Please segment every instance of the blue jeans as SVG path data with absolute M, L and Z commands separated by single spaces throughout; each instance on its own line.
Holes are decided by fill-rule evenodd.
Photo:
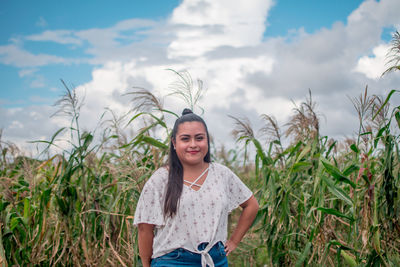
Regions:
M 178 249 L 159 257 L 152 259 L 151 264 L 152 267 L 162 267 L 185 266 L 194 266 L 198 267 L 201 266 L 201 254 L 195 253 L 182 248 L 178 248 Z M 209 253 L 212 258 L 214 262 L 215 267 L 228 267 L 228 263 L 223 243 L 222 242 L 218 242 L 210 249 Z M 201 243 L 197 249 L 202 250 L 207 246 L 207 243 Z

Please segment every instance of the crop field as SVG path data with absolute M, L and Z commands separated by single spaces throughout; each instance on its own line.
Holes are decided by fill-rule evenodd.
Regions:
M 350 101 L 359 119 L 358 131 L 353 138 L 337 141 L 320 133 L 320 119 L 310 92 L 299 106 L 295 107 L 284 131 L 272 116 L 260 114 L 264 127 L 254 130 L 246 119 L 231 117 L 232 131 L 240 148 L 228 150 L 211 145 L 212 159 L 233 169 L 253 191 L 260 204 L 260 209 L 253 226 L 234 253 L 228 257 L 231 266 L 400 266 L 400 106 L 391 99 L 400 91 L 393 90 L 386 96 L 369 95 L 366 87 L 360 95 L 351 97 Z M 134 211 L 143 185 L 153 172 L 166 162 L 169 145 L 170 122 L 177 116 L 173 111 L 164 109 L 161 102 L 147 90 L 138 88 L 130 94 L 135 107 L 127 121 L 130 126 L 140 121 L 142 126 L 134 130 L 133 136 L 129 137 L 122 131 L 120 118 L 102 122 L 106 127 L 100 138 L 95 138 L 95 131 L 82 131 L 79 119 L 81 102 L 66 85 L 66 94 L 57 102 L 60 114 L 70 117 L 70 127 L 58 130 L 49 141 L 35 141 L 45 146 L 39 159 L 22 156 L 17 147 L 6 140 L 0 140 L 0 266 L 141 266 L 137 247 L 137 229 L 132 226 Z M 181 81 L 174 95 L 183 98 L 189 107 L 196 107 L 202 92 L 194 90 L 189 76 L 176 72 Z M 51 153 L 59 134 L 69 132 L 69 148 L 57 153 Z M 230 229 L 237 220 L 238 211 L 231 213 Z

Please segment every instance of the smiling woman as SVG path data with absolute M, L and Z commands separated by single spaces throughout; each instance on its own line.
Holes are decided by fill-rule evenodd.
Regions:
M 211 162 L 209 147 L 209 136 L 207 127 L 203 119 L 188 109 L 184 109 L 181 117 L 176 120 L 171 136 L 168 167 L 164 167 L 156 171 L 147 182 L 143 189 L 136 209 L 134 223 L 139 228 L 139 251 L 143 266 L 228 266 L 227 256 L 235 249 L 251 225 L 258 211 L 258 203 L 252 193 L 234 173 L 224 166 Z M 243 208 L 238 224 L 231 237 L 227 241 L 227 228 L 228 214 L 239 206 Z
M 178 135 L 175 140 L 172 140 L 175 149 L 179 159 L 183 165 L 192 165 L 192 166 L 204 163 L 203 159 L 204 159 L 208 151 L 208 140 L 206 132 L 204 125 L 200 122 L 195 121 L 191 122 L 188 121 L 181 124 L 179 127 Z

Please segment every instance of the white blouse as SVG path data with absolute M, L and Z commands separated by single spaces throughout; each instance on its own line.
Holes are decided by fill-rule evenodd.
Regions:
M 228 168 L 218 163 L 210 163 L 208 173 L 204 182 L 197 191 L 188 186 L 184 185 L 181 197 L 178 206 L 177 212 L 174 217 L 164 218 L 163 208 L 168 177 L 168 172 L 166 168 L 161 168 L 156 171 L 145 184 L 139 199 L 136 209 L 134 219 L 134 226 L 142 223 L 155 224 L 155 235 L 153 241 L 153 252 L 152 259 L 168 253 L 178 248 L 183 248 L 193 252 L 202 254 L 202 266 L 210 265 L 214 266 L 212 259 L 208 252 L 218 241 L 226 242 L 227 236 L 227 230 L 228 214 L 251 197 L 252 193 L 244 183 Z M 198 251 L 198 245 L 204 242 L 209 243 L 203 251 Z

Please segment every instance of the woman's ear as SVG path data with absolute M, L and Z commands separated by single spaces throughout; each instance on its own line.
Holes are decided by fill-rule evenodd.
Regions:
M 171 140 L 173 145 L 173 149 L 176 150 L 176 141 L 173 139 Z

